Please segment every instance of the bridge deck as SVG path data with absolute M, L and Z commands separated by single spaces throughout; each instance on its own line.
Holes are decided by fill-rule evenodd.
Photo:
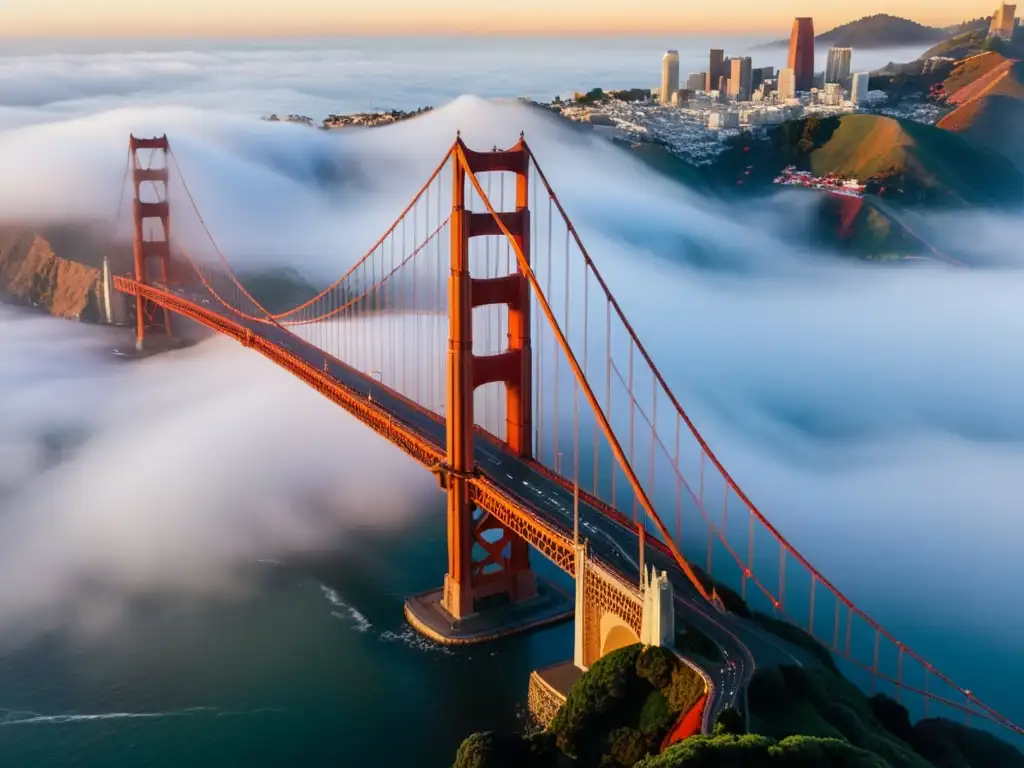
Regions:
M 116 289 L 134 296 L 137 291 L 151 301 L 198 322 L 257 351 L 309 384 L 431 470 L 445 461 L 446 430 L 441 417 L 420 407 L 371 376 L 351 367 L 273 322 L 243 318 L 200 288 L 173 286 L 165 290 L 122 277 L 114 278 Z M 478 474 L 471 483 L 473 501 L 527 541 L 562 570 L 571 575 L 575 573 L 571 532 L 573 499 L 570 485 L 537 463 L 515 457 L 498 441 L 490 437 L 476 441 Z M 733 614 L 721 614 L 700 597 L 664 545 L 648 535 L 647 564 L 667 571 L 675 589 L 677 617 L 707 634 L 721 648 L 725 662 L 710 670 L 718 695 L 712 706 L 713 715 L 734 704 L 758 662 L 763 665 L 814 663 L 804 652 Z M 629 584 L 639 584 L 638 536 L 630 520 L 591 495 L 581 493 L 579 509 L 581 532 L 587 537 L 590 555 Z

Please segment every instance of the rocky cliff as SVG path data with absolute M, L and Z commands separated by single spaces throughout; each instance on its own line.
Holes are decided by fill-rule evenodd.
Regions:
M 0 299 L 15 304 L 38 307 L 57 317 L 89 322 L 99 322 L 101 318 L 101 293 L 100 268 L 57 254 L 62 237 L 50 235 L 42 231 L 25 229 L 0 230 Z

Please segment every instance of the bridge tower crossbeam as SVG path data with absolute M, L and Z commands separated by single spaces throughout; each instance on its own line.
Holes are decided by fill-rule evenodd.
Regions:
M 466 211 L 466 174 L 505 172 L 516 174 L 516 210 L 499 214 L 513 239 L 528 257 L 530 220 L 528 197 L 530 155 L 522 138 L 509 151 L 473 152 L 459 138 L 453 157 L 453 204 L 451 222 L 451 268 L 449 280 L 449 333 L 447 383 L 447 466 L 442 478 L 447 490 L 448 571 L 445 577 L 442 605 L 456 621 L 475 612 L 478 599 L 504 593 L 514 603 L 537 595 L 536 579 L 530 567 L 528 543 L 470 502 L 469 479 L 475 471 L 473 392 L 485 384 L 500 382 L 506 387 L 506 437 L 510 450 L 524 460 L 532 457 L 532 354 L 530 332 L 530 284 L 520 265 L 508 276 L 475 279 L 470 273 L 470 238 L 504 235 L 491 213 Z M 508 306 L 508 349 L 495 355 L 473 355 L 473 309 L 498 303 Z M 474 545 L 485 553 L 480 560 L 473 560 Z M 499 536 L 489 539 L 484 534 L 497 530 Z
M 133 196 L 133 255 L 135 280 L 142 285 L 158 284 L 166 289 L 169 280 L 170 270 L 169 220 L 170 214 L 168 196 L 169 170 L 168 159 L 169 143 L 166 135 L 153 138 L 142 138 L 130 135 L 130 155 Z M 146 334 L 156 332 L 171 337 L 171 325 L 170 312 L 164 307 L 151 302 L 136 292 L 136 350 L 142 351 Z M 145 165 L 139 153 L 150 149 L 150 154 Z M 151 281 L 154 260 L 158 282 Z M 153 195 L 143 194 L 144 186 L 146 191 L 152 190 Z M 160 164 L 153 166 L 158 159 Z

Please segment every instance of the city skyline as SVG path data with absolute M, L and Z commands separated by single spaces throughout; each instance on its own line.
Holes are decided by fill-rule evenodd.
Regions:
M 926 0 L 893 0 L 862 5 L 854 12 L 825 3 L 785 0 L 769 5 L 740 0 L 729 17 L 744 19 L 743 25 L 724 25 L 717 9 L 682 8 L 669 0 L 642 0 L 597 11 L 583 0 L 564 0 L 556 7 L 540 0 L 523 0 L 515 6 L 516 14 L 482 14 L 478 3 L 467 0 L 440 0 L 427 6 L 412 0 L 381 0 L 370 7 L 328 8 L 319 0 L 294 0 L 285 6 L 265 0 L 180 0 L 172 6 L 143 6 L 123 0 L 92 0 L 70 5 L 64 0 L 37 0 L 0 4 L 0 28 L 4 37 L 59 36 L 251 36 L 407 34 L 640 34 L 783 33 L 796 16 L 813 16 L 819 32 L 873 13 L 886 13 L 937 26 L 952 25 L 964 19 L 992 15 L 991 0 L 933 3 Z

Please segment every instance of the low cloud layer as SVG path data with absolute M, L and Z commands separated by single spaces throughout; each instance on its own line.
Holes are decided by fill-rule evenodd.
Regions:
M 228 341 L 213 340 L 189 350 L 129 365 L 110 357 L 111 333 L 2 309 L 0 331 L 4 340 L 0 448 L 5 458 L 0 511 L 0 623 L 7 639 L 57 624 L 90 629 L 114 619 L 132 595 L 168 589 L 211 595 L 229 595 L 245 587 L 238 568 L 255 560 L 334 546 L 344 550 L 347 534 L 363 529 L 395 529 L 438 503 L 435 483 L 396 450 L 287 374 Z
M 787 222 L 751 221 L 671 184 L 611 147 L 515 104 L 491 104 L 468 96 L 425 118 L 379 131 L 331 135 L 181 109 L 123 111 L 0 134 L 0 159 L 19 168 L 0 189 L 0 216 L 40 215 L 55 209 L 97 216 L 121 178 L 126 132 L 169 133 L 208 223 L 228 255 L 259 264 L 293 266 L 317 279 L 343 272 L 409 199 L 459 130 L 472 147 L 509 146 L 523 130 L 628 315 L 711 443 L 755 501 L 825 574 L 923 654 L 1012 716 L 1013 695 L 1004 682 L 1024 673 L 1013 647 L 1022 630 L 1016 587 L 1024 578 L 1016 551 L 1022 533 L 1011 504 L 1024 466 L 1024 369 L 1018 361 L 1024 333 L 1018 310 L 1024 275 L 1017 270 L 898 269 L 842 262 L 831 253 L 796 252 L 780 239 Z M 366 523 L 399 525 L 437 493 L 430 477 L 318 396 L 253 354 L 222 341 L 132 366 L 115 366 L 101 354 L 108 341 L 102 332 L 46 320 L 26 320 L 0 314 L 5 350 L 0 431 L 4 515 L 0 527 L 0 622 L 51 616 L 72 604 L 85 584 L 102 596 L 167 584 L 189 589 L 232 588 L 234 567 L 250 558 L 297 551 Z M 1019 219 L 975 214 L 959 218 L 980 251 L 1015 264 Z M 59 465 L 36 436 L 65 427 L 92 435 Z M 965 655 L 939 636 L 950 621 L 973 650 Z M 322 162 L 339 169 L 335 183 L 324 185 L 312 169 Z M 711 263 L 698 267 L 686 256 L 698 244 Z

